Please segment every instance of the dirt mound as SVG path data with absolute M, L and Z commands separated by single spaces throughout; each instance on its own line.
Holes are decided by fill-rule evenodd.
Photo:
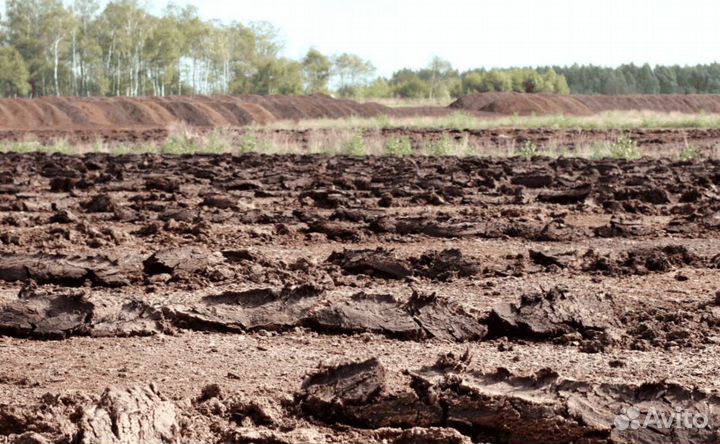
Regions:
M 48 130 L 53 129 L 163 128 L 176 124 L 185 124 L 198 127 L 210 127 L 223 126 L 234 127 L 252 124 L 265 124 L 273 121 L 330 118 L 342 118 L 351 116 L 370 117 L 382 114 L 394 114 L 392 109 L 376 103 L 360 103 L 349 100 L 341 100 L 323 95 L 315 95 L 306 97 L 241 95 L 243 96 L 217 96 L 116 98 L 46 97 L 31 99 L 0 99 L 0 129 Z
M 639 110 L 666 112 L 696 113 L 701 112 L 716 113 L 720 112 L 720 95 L 615 95 L 587 96 L 579 95 L 569 96 L 546 94 L 528 94 L 512 92 L 488 92 L 468 95 L 453 102 L 449 107 L 453 109 L 459 109 L 480 112 L 487 112 L 505 115 L 529 115 L 533 114 L 542 115 L 552 114 L 585 115 L 614 110 L 620 111 Z
M 375 103 L 359 103 L 351 100 L 337 99 L 324 95 L 300 96 L 269 96 L 247 95 L 235 96 L 141 97 L 137 98 L 125 97 L 110 98 L 92 97 L 46 97 L 31 99 L 0 99 L 0 131 L 80 131 L 164 129 L 180 123 L 194 127 L 239 127 L 255 124 L 261 125 L 281 120 L 334 119 L 353 116 L 366 117 L 385 115 L 404 117 L 419 115 L 438 116 L 459 109 L 479 114 L 494 115 L 564 114 L 584 115 L 613 110 L 643 110 L 694 113 L 702 111 L 712 113 L 720 112 L 720 95 L 596 96 L 565 96 L 546 94 L 526 94 L 510 92 L 472 94 L 459 99 L 446 108 L 393 108 Z
M 575 96 L 561 96 L 542 94 L 526 94 L 511 92 L 507 93 L 494 92 L 473 94 L 460 98 L 451 104 L 450 108 L 466 110 L 480 111 L 506 115 L 518 114 L 523 115 L 538 114 L 538 115 L 563 113 L 581 115 L 591 114 L 592 110 Z

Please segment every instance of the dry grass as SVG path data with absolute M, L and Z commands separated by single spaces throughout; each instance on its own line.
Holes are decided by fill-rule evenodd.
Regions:
M 382 116 L 369 119 L 316 120 L 297 123 L 281 122 L 272 125 L 241 128 L 217 128 L 207 131 L 180 124 L 169 127 L 169 137 L 163 141 L 129 145 L 99 141 L 82 144 L 70 144 L 67 140 L 59 139 L 46 144 L 41 143 L 30 136 L 19 142 L 0 142 L 0 152 L 42 152 L 66 154 L 103 153 L 119 154 L 138 153 L 187 154 L 213 154 L 228 153 L 237 155 L 247 153 L 339 155 L 407 155 L 410 150 L 414 155 L 493 156 L 519 156 L 530 157 L 534 155 L 594 158 L 611 157 L 622 157 L 622 152 L 616 145 L 618 141 L 611 139 L 598 141 L 597 137 L 579 130 L 572 140 L 572 147 L 567 147 L 567 138 L 548 141 L 539 146 L 518 143 L 514 138 L 509 137 L 496 144 L 486 145 L 469 140 L 467 136 L 452 139 L 447 132 L 440 137 L 428 137 L 412 143 L 406 137 L 390 138 L 381 134 L 382 128 L 435 129 L 527 128 L 587 128 L 610 129 L 639 128 L 709 128 L 720 127 L 720 115 L 694 115 L 633 112 L 629 113 L 610 113 L 589 117 L 545 116 L 539 117 L 512 117 L 489 120 L 480 119 L 461 113 L 439 118 L 425 118 L 398 119 Z M 686 160 L 701 158 L 720 159 L 720 146 L 699 150 L 686 142 L 677 146 L 658 149 L 638 147 L 639 154 L 645 157 L 667 157 Z M 275 129 L 313 129 L 302 143 L 290 132 Z M 406 146 L 401 151 L 395 149 L 399 145 Z
M 299 130 L 312 129 L 369 129 L 392 128 L 473 130 L 515 128 L 525 129 L 534 128 L 563 129 L 622 129 L 645 128 L 649 129 L 670 128 L 698 128 L 715 129 L 720 128 L 720 114 L 703 114 L 661 113 L 645 111 L 606 112 L 590 116 L 572 116 L 562 115 L 528 116 L 479 117 L 459 111 L 440 117 L 392 117 L 384 115 L 368 118 L 353 117 L 342 119 L 320 119 L 297 121 L 279 121 L 260 126 L 251 126 L 250 129 L 295 129 Z
M 43 152 L 69 155 L 91 153 L 108 153 L 117 155 L 135 153 L 182 154 L 235 154 L 258 153 L 274 155 L 292 154 L 373 156 L 392 155 L 457 156 L 508 157 L 520 156 L 530 158 L 534 156 L 597 158 L 633 158 L 637 155 L 648 158 L 670 158 L 682 160 L 691 160 L 707 158 L 720 159 L 720 147 L 716 146 L 702 151 L 686 143 L 673 147 L 655 148 L 627 146 L 618 143 L 619 139 L 599 140 L 582 133 L 573 139 L 573 147 L 567 147 L 567 140 L 551 140 L 538 146 L 530 142 L 519 142 L 513 138 L 508 138 L 498 144 L 486 145 L 469 140 L 467 136 L 457 138 L 449 134 L 417 140 L 413 143 L 406 137 L 388 138 L 375 131 L 364 131 L 343 128 L 319 130 L 310 132 L 306 141 L 302 143 L 288 133 L 264 130 L 241 132 L 225 129 L 218 129 L 208 132 L 197 132 L 187 128 L 179 128 L 165 141 L 134 145 L 102 143 L 70 144 L 63 140 L 45 144 L 30 140 L 0 144 L 0 152 Z M 399 151 L 393 148 L 403 144 L 406 148 Z
M 432 99 L 426 98 L 417 99 L 395 98 L 362 98 L 358 99 L 352 99 L 361 103 L 366 103 L 370 102 L 377 103 L 390 107 L 396 108 L 415 107 L 446 107 L 452 103 L 455 99 L 449 98 L 436 98 Z

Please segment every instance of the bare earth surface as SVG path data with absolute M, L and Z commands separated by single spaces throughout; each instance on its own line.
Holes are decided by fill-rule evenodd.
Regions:
M 717 442 L 720 425 L 720 235 L 720 161 L 681 163 L 667 160 L 593 161 L 572 159 L 368 158 L 293 156 L 61 156 L 5 154 L 0 163 L 0 442 L 440 442 Z M 706 428 L 622 429 L 615 417 L 629 407 L 667 412 L 688 411 L 710 418 Z

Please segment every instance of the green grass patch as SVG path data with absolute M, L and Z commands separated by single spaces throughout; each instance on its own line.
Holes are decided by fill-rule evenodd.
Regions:
M 384 153 L 387 156 L 408 156 L 414 153 L 410 140 L 406 136 L 401 138 L 397 138 L 389 139 L 385 142 Z
M 525 159 L 530 159 L 538 155 L 538 148 L 536 144 L 529 140 L 527 140 L 521 144 L 519 148 L 516 150 L 515 154 L 520 157 L 527 158 Z
M 597 142 L 593 144 L 590 159 L 597 160 L 604 159 L 627 160 L 638 160 L 642 158 L 642 153 L 636 141 L 633 140 L 625 136 L 621 136 L 614 141 L 602 142 Z
M 361 133 L 356 133 L 342 144 L 341 153 L 346 155 L 353 156 L 362 156 L 367 155 L 367 151 L 364 139 Z
M 678 160 L 685 162 L 690 162 L 696 160 L 699 156 L 699 150 L 695 146 L 689 145 L 684 148 L 678 155 Z
M 445 133 L 441 138 L 427 142 L 424 146 L 423 154 L 431 156 L 446 156 L 451 155 L 460 156 L 471 155 L 475 153 L 469 146 L 467 138 L 462 138 L 461 140 L 457 140 L 449 135 Z

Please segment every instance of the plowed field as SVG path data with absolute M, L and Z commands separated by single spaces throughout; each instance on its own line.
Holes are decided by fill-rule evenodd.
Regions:
M 720 162 L 624 161 L 572 159 L 272 156 L 65 156 L 3 154 L 0 165 L 0 442 L 394 442 L 715 442 L 720 425 L 720 291 Z M 708 420 L 704 426 L 633 427 L 651 412 Z

